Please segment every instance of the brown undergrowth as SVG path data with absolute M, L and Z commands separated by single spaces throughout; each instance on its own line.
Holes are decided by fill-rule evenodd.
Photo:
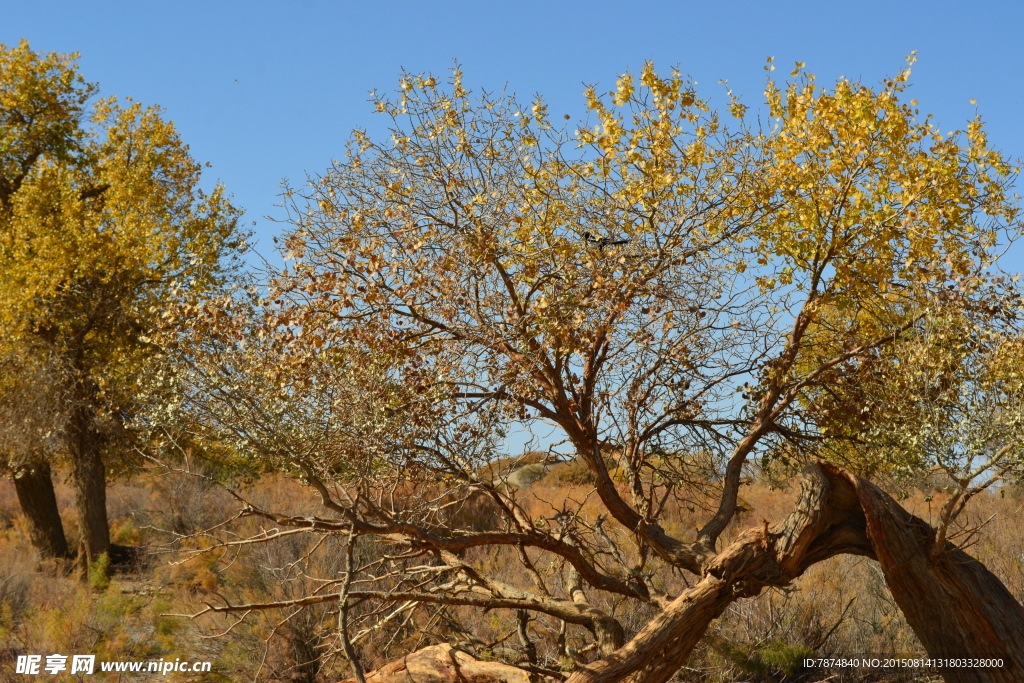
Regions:
M 258 520 L 243 520 L 212 536 L 193 535 L 235 515 L 239 504 L 222 490 L 196 477 L 145 474 L 111 487 L 108 497 L 114 542 L 148 549 L 144 566 L 116 571 L 107 587 L 83 581 L 66 567 L 36 561 L 9 481 L 0 482 L 0 681 L 15 680 L 14 661 L 18 654 L 95 654 L 106 660 L 177 658 L 213 661 L 213 673 L 193 676 L 178 673 L 178 680 L 211 681 L 261 680 L 315 683 L 343 679 L 349 672 L 336 640 L 337 612 L 333 602 L 290 611 L 251 612 L 247 617 L 212 615 L 195 620 L 167 615 L 194 613 L 211 604 L 290 600 L 316 592 L 344 571 L 342 540 L 294 534 L 269 543 L 219 548 L 192 557 L 194 551 L 260 531 Z M 698 683 L 812 681 L 900 681 L 929 680 L 916 674 L 869 669 L 841 672 L 803 667 L 804 659 L 920 654 L 922 650 L 891 596 L 876 562 L 864 558 L 842 555 L 814 566 L 786 589 L 769 589 L 755 598 L 737 601 L 713 624 L 676 680 Z M 368 671 L 402 652 L 451 641 L 480 658 L 515 662 L 522 657 L 514 611 L 496 609 L 483 613 L 463 608 L 417 608 L 358 638 L 356 645 Z M 958 540 L 1002 581 L 1018 600 L 1024 600 L 1024 536 L 1018 530 L 1024 495 L 1019 489 L 1005 488 L 975 499 Z M 577 500 L 596 519 L 601 510 L 589 484 L 573 463 L 562 463 L 519 494 L 525 508 L 538 520 L 554 516 L 562 500 Z M 527 630 L 541 662 L 554 669 L 572 667 L 566 657 L 585 659 L 589 633 L 542 614 L 531 619 Z M 741 512 L 721 541 L 727 543 L 745 528 L 786 518 L 797 493 L 757 484 L 744 488 Z M 255 503 L 291 514 L 316 514 L 319 504 L 296 482 L 277 476 L 261 478 L 246 492 Z M 509 584 L 528 585 L 529 579 L 507 550 L 474 549 L 466 557 Z M 926 486 L 907 492 L 903 506 L 925 520 L 938 513 L 946 493 Z M 594 600 L 620 620 L 628 638 L 654 615 L 594 594 Z M 693 534 L 701 511 L 679 504 L 666 531 L 684 537 Z M 77 540 L 70 489 L 58 482 L 58 500 L 71 544 Z M 660 572 L 667 592 L 683 590 L 697 578 L 682 572 Z M 603 529 L 612 537 L 626 538 L 626 532 L 609 519 Z M 369 562 L 380 549 L 367 543 L 357 550 Z M 466 510 L 463 514 L 481 516 L 481 510 Z

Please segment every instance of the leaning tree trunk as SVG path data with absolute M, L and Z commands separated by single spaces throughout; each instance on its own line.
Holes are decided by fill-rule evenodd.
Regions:
M 69 423 L 69 445 L 75 489 L 75 503 L 82 534 L 80 559 L 86 572 L 99 556 L 110 551 L 109 529 L 106 506 L 106 473 L 101 453 L 103 441 L 93 428 L 91 416 L 86 408 L 77 408 Z
M 13 480 L 19 503 L 27 522 L 31 542 L 43 557 L 52 558 L 66 558 L 70 555 L 55 496 L 49 463 L 39 460 L 27 464 L 17 469 L 14 473 Z
M 948 656 L 1002 658 L 1004 667 L 984 669 L 950 668 L 941 672 L 948 683 L 1018 683 L 1024 679 L 1024 609 L 984 566 L 950 544 L 935 559 L 929 555 L 936 533 L 926 523 L 910 514 L 877 487 L 826 462 L 807 467 L 796 509 L 783 523 L 747 530 L 705 567 L 701 581 L 678 597 L 627 644 L 609 656 L 574 673 L 567 683 L 665 683 L 685 662 L 710 623 L 738 598 L 756 595 L 767 586 L 785 586 L 812 565 L 837 554 L 861 554 L 878 560 L 897 602 L 932 658 Z
M 856 487 L 867 522 L 867 535 L 875 551 L 892 595 L 917 636 L 931 657 L 978 658 L 1001 658 L 1005 667 L 985 669 L 953 668 L 942 670 L 946 681 L 959 683 L 999 681 L 1024 681 L 1024 609 L 1002 583 L 977 560 L 948 542 L 937 556 L 931 556 L 937 534 L 931 526 L 906 511 L 889 496 L 867 482 L 847 474 L 848 478 Z

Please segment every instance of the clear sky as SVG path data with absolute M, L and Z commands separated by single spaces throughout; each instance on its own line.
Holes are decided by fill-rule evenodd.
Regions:
M 918 50 L 910 96 L 919 100 L 922 113 L 933 113 L 944 132 L 964 125 L 978 107 L 989 127 L 991 142 L 1014 158 L 1024 157 L 1024 135 L 1020 127 L 1024 68 L 1024 4 L 1018 0 L 805 2 L 575 1 L 534 1 L 330 2 L 323 0 L 92 1 L 8 0 L 2 6 L 0 42 L 14 43 L 25 36 L 37 51 L 81 52 L 81 72 L 104 92 L 163 106 L 198 160 L 211 163 L 208 180 L 222 179 L 255 227 L 261 253 L 271 253 L 270 237 L 281 228 L 264 217 L 282 218 L 276 197 L 282 177 L 297 182 L 340 156 L 350 129 L 382 125 L 367 102 L 368 90 L 393 88 L 401 68 L 443 76 L 455 58 L 464 66 L 466 85 L 496 90 L 506 86 L 526 98 L 540 92 L 550 101 L 552 114 L 582 115 L 582 89 L 585 82 L 611 87 L 618 74 L 652 60 L 665 71 L 675 64 L 700 82 L 701 93 L 725 94 L 718 81 L 723 79 L 752 106 L 760 102 L 766 56 L 774 56 L 781 74 L 803 60 L 824 84 L 842 75 L 874 83 L 903 69 L 906 54 Z M 1024 271 L 1024 249 L 1016 249 L 1010 265 Z

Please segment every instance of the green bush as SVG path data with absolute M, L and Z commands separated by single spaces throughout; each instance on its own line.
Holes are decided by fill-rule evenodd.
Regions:
M 110 566 L 110 561 L 108 553 L 104 552 L 97 557 L 90 566 L 88 578 L 90 587 L 95 591 L 100 592 L 104 591 L 110 586 L 110 578 L 109 574 Z
M 751 683 L 783 683 L 796 680 L 803 667 L 802 659 L 814 656 L 814 649 L 805 645 L 793 645 L 781 640 L 772 641 L 761 647 L 752 650 L 723 639 L 713 645 L 713 650 L 723 659 L 742 672 Z
M 770 643 L 766 646 L 757 650 L 754 655 L 765 665 L 776 673 L 780 673 L 788 680 L 793 678 L 802 668 L 802 661 L 806 658 L 814 657 L 814 650 L 806 645 L 791 645 L 781 640 L 777 640 Z

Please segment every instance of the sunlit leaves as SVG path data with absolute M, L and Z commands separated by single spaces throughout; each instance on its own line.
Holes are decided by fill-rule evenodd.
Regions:
M 1005 194 L 1014 173 L 997 152 L 989 149 L 979 120 L 972 121 L 964 132 L 942 137 L 927 118 L 919 121 L 911 107 L 899 101 L 909 76 L 909 69 L 875 89 L 840 79 L 832 90 L 820 88 L 811 76 L 800 75 L 783 88 L 770 80 L 766 95 L 778 127 L 764 142 L 772 161 L 766 183 L 782 206 L 758 232 L 764 249 L 803 271 L 813 271 L 815 264 L 826 263 L 836 272 L 826 297 L 837 307 L 847 307 L 894 282 L 913 283 L 926 289 L 946 281 L 966 278 L 1006 229 L 1014 230 L 1019 211 Z
M 133 402 L 135 373 L 154 350 L 149 338 L 162 314 L 178 296 L 218 285 L 245 241 L 236 226 L 239 215 L 219 186 L 207 194 L 198 188 L 200 168 L 158 108 L 108 98 L 86 105 L 97 90 L 79 77 L 73 56 L 38 55 L 24 43 L 15 48 L 0 47 L 0 93 L 5 120 L 0 147 L 0 282 L 0 350 L 57 357 L 74 372 L 69 382 L 91 387 L 90 392 L 112 415 Z
M 290 267 L 273 280 L 266 303 L 273 316 L 255 336 L 274 340 L 302 375 L 301 357 L 321 362 L 326 352 L 353 353 L 374 360 L 381 384 L 402 383 L 408 370 L 438 408 L 414 401 L 427 415 L 486 413 L 491 425 L 540 417 L 561 428 L 577 447 L 612 437 L 640 454 L 649 446 L 728 454 L 749 426 L 767 443 L 776 438 L 768 423 L 831 438 L 838 418 L 807 402 L 826 386 L 842 390 L 875 357 L 896 363 L 921 321 L 953 291 L 965 301 L 976 297 L 999 234 L 1019 231 L 1017 208 L 1007 194 L 1014 172 L 990 149 L 979 122 L 942 139 L 903 99 L 909 71 L 871 87 L 843 79 L 825 89 L 799 63 L 790 81 L 767 83 L 768 129 L 754 125 L 749 107 L 729 90 L 722 118 L 692 80 L 675 71 L 660 73 L 649 63 L 637 74 L 622 74 L 610 90 L 594 85 L 583 92 L 589 119 L 556 127 L 542 98 L 524 104 L 506 93 L 469 92 L 457 67 L 447 80 L 405 73 L 394 93 L 374 95 L 374 107 L 388 122 L 389 133 L 380 140 L 356 130 L 345 156 L 305 186 L 285 189 L 293 227 L 282 242 Z

